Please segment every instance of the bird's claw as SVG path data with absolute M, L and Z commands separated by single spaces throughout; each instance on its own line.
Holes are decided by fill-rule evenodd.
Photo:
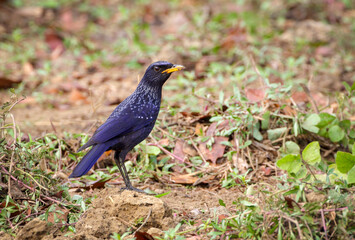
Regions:
M 141 193 L 148 194 L 146 192 L 140 189 L 136 188 L 132 186 L 129 187 L 125 186 L 127 187 L 123 187 L 119 190 L 122 191 L 126 190 L 138 192 Z

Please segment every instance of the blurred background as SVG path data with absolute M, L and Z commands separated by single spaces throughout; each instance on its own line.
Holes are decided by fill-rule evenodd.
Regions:
M 295 101 L 302 101 L 306 96 L 299 84 L 306 83 L 316 101 L 324 105 L 329 104 L 328 93 L 345 90 L 342 82 L 353 83 L 355 78 L 354 54 L 355 44 L 355 19 L 354 0 L 255 0 L 251 1 L 243 0 L 202 1 L 192 0 L 172 1 L 66 0 L 0 0 L 0 104 L 8 100 L 10 87 L 19 95 L 25 95 L 26 99 L 16 106 L 13 113 L 24 131 L 37 135 L 52 130 L 52 124 L 64 131 L 83 131 L 98 121 L 103 121 L 117 104 L 133 91 L 148 65 L 154 61 L 165 60 L 187 66 L 187 71 L 169 80 L 165 87 L 163 108 L 171 113 L 182 111 L 201 111 L 201 99 L 194 95 L 210 98 L 218 98 L 222 91 L 225 97 L 235 93 L 235 87 L 245 92 L 252 102 L 263 97 L 264 83 L 261 79 L 293 89 Z

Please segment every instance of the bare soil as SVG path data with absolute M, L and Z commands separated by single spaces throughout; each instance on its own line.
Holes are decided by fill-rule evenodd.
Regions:
M 83 214 L 81 218 L 76 224 L 76 233 L 65 236 L 67 233 L 60 231 L 60 225 L 49 225 L 44 221 L 42 221 L 37 218 L 26 224 L 18 233 L 16 239 L 20 240 L 24 239 L 28 240 L 43 239 L 47 240 L 58 239 L 109 239 L 114 232 L 122 234 L 129 230 L 136 231 L 146 232 L 154 236 L 162 236 L 164 230 L 175 227 L 177 223 L 183 220 L 195 222 L 194 226 L 199 226 L 205 220 L 210 218 L 215 219 L 221 216 L 228 216 L 233 209 L 233 201 L 236 201 L 241 192 L 236 189 L 221 189 L 209 190 L 202 188 L 189 189 L 183 186 L 174 185 L 169 187 L 169 189 L 162 189 L 160 184 L 154 184 L 149 187 L 157 192 L 165 192 L 170 191 L 170 193 L 160 198 L 149 195 L 128 191 L 122 191 L 117 187 L 108 187 L 86 192 L 85 195 L 96 196 L 90 208 Z M 220 206 L 219 199 L 225 203 L 226 207 Z M 191 235 L 195 234 L 192 228 Z M 179 229 L 182 231 L 187 229 Z M 10 240 L 10 236 L 6 236 Z

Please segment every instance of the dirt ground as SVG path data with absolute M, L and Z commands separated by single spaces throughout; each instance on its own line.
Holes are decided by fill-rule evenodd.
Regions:
M 76 233 L 69 234 L 70 237 L 64 236 L 68 232 L 61 232 L 57 226 L 50 226 L 45 222 L 38 219 L 35 219 L 25 225 L 19 232 L 16 239 L 20 240 L 24 239 L 29 240 L 43 239 L 47 240 L 60 239 L 110 239 L 110 235 L 115 232 L 121 234 L 130 229 L 135 232 L 137 229 L 142 232 L 146 232 L 154 236 L 163 236 L 163 231 L 175 227 L 177 223 L 183 220 L 190 221 L 194 221 L 194 223 L 190 228 L 186 227 L 179 229 L 179 231 L 189 231 L 191 236 L 194 236 L 194 228 L 196 228 L 209 218 L 217 219 L 223 216 L 229 216 L 230 212 L 233 212 L 233 201 L 236 201 L 241 192 L 236 189 L 220 189 L 210 190 L 202 188 L 189 189 L 183 186 L 172 186 L 165 188 L 160 184 L 154 184 L 149 187 L 157 192 L 165 192 L 169 191 L 170 193 L 160 198 L 130 191 L 122 191 L 117 187 L 108 187 L 100 190 L 98 189 L 84 193 L 87 196 L 94 196 L 96 197 L 92 205 L 76 224 Z M 223 200 L 225 207 L 219 204 L 219 200 Z

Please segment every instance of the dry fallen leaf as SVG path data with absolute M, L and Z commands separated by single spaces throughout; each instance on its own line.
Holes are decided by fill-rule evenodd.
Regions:
M 190 174 L 179 175 L 177 174 L 173 174 L 170 179 L 171 179 L 172 182 L 180 184 L 192 184 L 196 182 L 199 178 Z
M 63 221 L 67 222 L 67 218 L 69 211 L 69 209 L 56 206 L 55 211 L 52 211 L 48 213 L 48 217 L 47 222 L 54 223 L 56 223 L 56 219 L 60 224 Z
M 175 147 L 173 153 L 175 155 L 182 159 L 185 159 L 186 154 L 184 153 L 183 149 L 184 141 L 180 140 L 179 140 L 175 143 Z
M 214 164 L 216 164 L 218 158 L 220 158 L 224 155 L 224 151 L 226 147 L 226 145 L 220 143 L 228 140 L 228 138 L 226 137 L 216 136 L 218 137 L 214 137 L 214 141 L 211 151 L 206 145 L 208 144 L 204 143 L 199 144 L 199 148 L 206 160 L 212 160 L 210 161 Z
M 265 96 L 265 90 L 263 89 L 258 89 L 246 88 L 245 91 L 246 96 L 249 101 L 254 102 L 259 102 L 263 100 L 264 100 Z
M 19 83 L 23 80 L 16 79 L 12 79 L 4 76 L 0 76 L 0 89 L 3 88 L 10 88 L 14 86 L 14 85 Z
M 70 103 L 75 104 L 79 104 L 84 103 L 88 104 L 90 102 L 86 99 L 88 98 L 82 94 L 78 89 L 73 89 L 70 94 L 69 97 L 69 99 Z
M 143 232 L 137 231 L 134 236 L 136 239 L 137 240 L 154 240 L 154 239 L 151 235 L 146 232 Z

